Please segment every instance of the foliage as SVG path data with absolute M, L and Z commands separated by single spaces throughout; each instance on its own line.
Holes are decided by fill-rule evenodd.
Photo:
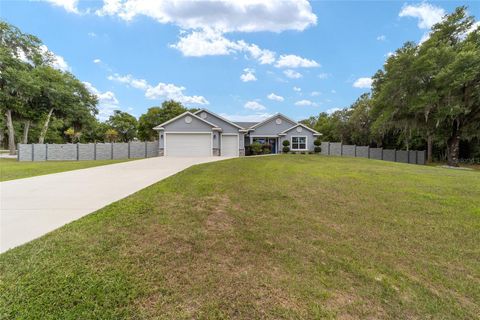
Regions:
M 136 138 L 137 132 L 137 122 L 136 118 L 128 113 L 116 109 L 107 121 L 107 124 L 118 133 L 118 137 L 120 141 L 127 142 L 132 140 Z
M 153 128 L 158 125 L 171 119 L 183 113 L 188 110 L 180 103 L 173 100 L 169 100 L 162 103 L 161 107 L 153 107 L 149 108 L 147 112 L 140 116 L 138 123 L 138 135 L 141 140 L 153 140 L 158 139 L 158 134 Z
M 262 153 L 262 144 L 258 142 L 253 142 L 250 146 L 251 151 L 253 155 L 258 155 Z
M 316 153 L 320 153 L 322 149 L 321 146 L 316 145 L 314 148 L 314 152 Z
M 109 142 L 116 142 L 118 140 L 119 134 L 116 129 L 110 128 L 106 130 L 105 135 L 105 140 Z
M 320 146 L 322 141 L 320 138 L 316 138 L 314 141 L 314 145 L 316 146 Z
M 289 146 L 285 146 L 285 144 L 282 149 L 283 153 L 288 153 L 290 151 L 290 147 Z
M 282 145 L 287 147 L 290 146 L 290 142 L 287 138 L 286 140 L 283 140 Z

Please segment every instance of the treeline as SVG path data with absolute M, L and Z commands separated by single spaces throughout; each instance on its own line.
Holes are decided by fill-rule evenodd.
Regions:
M 166 101 L 159 107 L 152 107 L 138 119 L 129 113 L 117 110 L 104 122 L 97 120 L 98 108 L 98 100 L 95 94 L 89 91 L 86 85 L 69 72 L 62 71 L 53 67 L 54 57 L 37 37 L 23 33 L 17 28 L 5 22 L 0 22 L 0 148 L 8 147 L 11 155 L 16 153 L 16 143 L 51 143 L 108 141 L 157 140 L 157 133 L 151 128 L 186 111 L 183 105 L 174 101 Z
M 457 166 L 460 157 L 480 157 L 480 26 L 475 25 L 474 16 L 468 16 L 465 7 L 460 7 L 433 27 L 428 39 L 419 44 L 408 42 L 388 58 L 383 67 L 374 75 L 371 94 L 364 94 L 349 108 L 335 112 L 329 115 L 324 113 L 303 121 L 322 133 L 324 140 L 392 148 L 419 149 L 426 148 L 429 163 L 434 159 L 447 160 L 449 165 Z

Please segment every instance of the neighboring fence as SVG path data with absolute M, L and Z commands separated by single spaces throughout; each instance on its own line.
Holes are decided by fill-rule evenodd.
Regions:
M 118 143 L 93 143 L 83 144 L 79 143 L 75 144 L 18 144 L 18 161 L 41 161 L 96 160 L 122 159 L 135 158 L 145 158 L 158 156 L 159 152 L 158 140 L 151 142 L 140 142 Z
M 323 142 L 321 144 L 321 154 L 326 155 L 343 156 L 368 158 L 373 159 L 389 161 L 424 165 L 426 162 L 426 151 L 408 150 L 410 151 L 402 150 L 375 148 L 371 148 L 367 146 L 345 145 L 341 143 Z

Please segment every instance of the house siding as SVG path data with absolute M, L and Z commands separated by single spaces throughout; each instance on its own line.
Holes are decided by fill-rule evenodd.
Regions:
M 283 141 L 286 140 L 290 141 L 290 149 L 292 149 L 291 140 L 292 136 L 306 136 L 307 138 L 307 149 L 309 149 L 305 151 L 314 151 L 314 141 L 316 138 L 311 131 L 307 130 L 308 129 L 303 128 L 302 132 L 297 132 L 296 127 L 291 130 L 287 132 L 285 136 L 280 137 L 279 142 L 280 150 L 282 150 L 283 146 Z M 294 151 L 296 150 L 291 150 Z
M 164 125 L 164 130 L 159 130 L 159 148 L 163 153 L 164 145 L 164 138 L 162 138 L 165 132 L 169 133 L 182 132 L 212 132 L 212 127 L 206 123 L 192 116 L 189 116 L 193 119 L 191 123 L 185 123 L 185 117 L 190 115 L 186 115 L 181 117 L 170 123 Z M 215 137 L 213 143 L 213 148 L 218 148 L 218 133 L 214 132 Z
M 276 135 L 290 128 L 295 125 L 297 124 L 281 116 L 278 116 L 273 118 L 265 123 L 261 124 L 260 126 L 256 127 L 254 131 L 249 134 L 252 136 L 260 136 L 264 135 L 267 136 Z M 279 118 L 283 120 L 281 124 L 277 124 L 275 120 Z

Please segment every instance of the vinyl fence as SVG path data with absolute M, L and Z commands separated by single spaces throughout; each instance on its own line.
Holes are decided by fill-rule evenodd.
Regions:
M 389 161 L 424 165 L 426 161 L 426 151 L 408 150 L 410 151 L 402 150 L 375 148 L 371 148 L 367 146 L 345 145 L 341 143 L 322 142 L 321 147 L 321 153 L 324 155 L 343 156 L 368 158 L 373 159 Z
M 84 144 L 80 143 L 74 144 L 18 144 L 18 161 L 67 161 L 96 160 L 122 159 L 155 157 L 159 155 L 159 146 L 157 140 L 152 142 L 140 142 L 118 143 L 92 143 Z

